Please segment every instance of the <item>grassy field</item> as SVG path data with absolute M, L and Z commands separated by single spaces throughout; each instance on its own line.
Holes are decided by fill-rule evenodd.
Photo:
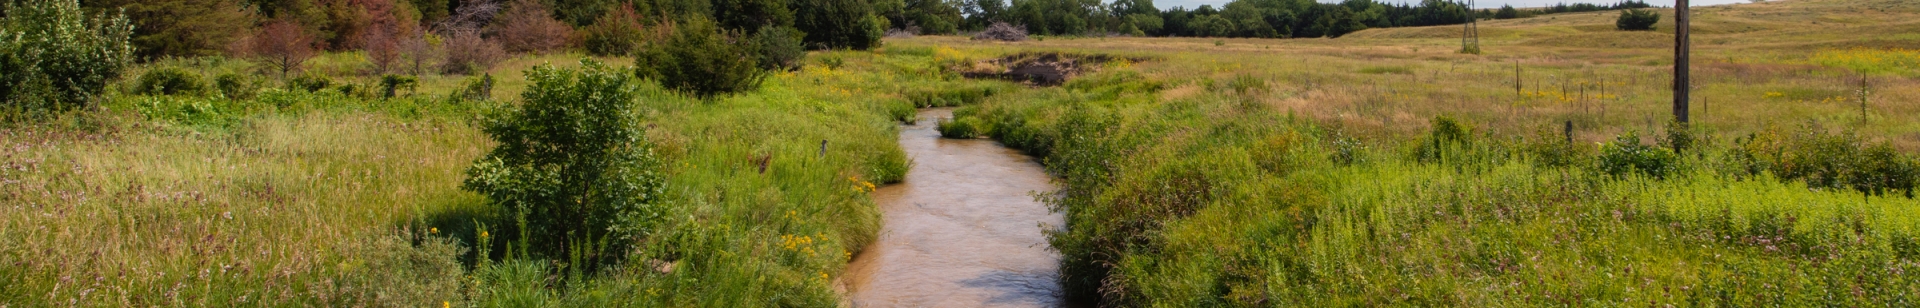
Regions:
M 995 97 L 955 113 L 985 134 L 1042 157 L 1064 187 L 1049 203 L 1068 217 L 1065 230 L 1050 237 L 1063 256 L 1063 282 L 1072 301 L 1114 306 L 1731 306 L 1906 305 L 1919 297 L 1920 203 L 1911 198 L 1915 148 L 1920 148 L 1914 31 L 1920 6 L 1896 1 L 1816 1 L 1808 0 L 1697 9 L 1694 124 L 1690 130 L 1668 126 L 1671 34 L 1612 31 L 1612 13 L 1563 14 L 1482 24 L 1484 55 L 1458 55 L 1458 27 L 1371 29 L 1339 39 L 1261 40 L 1178 38 L 1054 38 L 1018 44 L 980 44 L 953 38 L 922 38 L 894 45 L 951 48 L 989 55 L 1036 50 L 1076 53 L 1117 53 L 1156 60 L 1114 64 L 1062 86 Z M 1893 178 L 1903 188 L 1883 191 L 1862 183 Z
M 468 167 L 495 144 L 475 126 L 483 116 L 514 107 L 534 65 L 578 68 L 581 55 L 521 56 L 495 67 L 492 101 L 459 98 L 470 76 L 424 76 L 413 95 L 389 99 L 368 96 L 365 57 L 341 52 L 316 59 L 309 71 L 334 77 L 334 87 L 315 93 L 285 89 L 266 76 L 257 98 L 132 95 L 121 80 L 99 109 L 0 129 L 0 306 L 841 306 L 835 280 L 851 256 L 877 237 L 880 216 L 866 192 L 900 179 L 911 162 L 895 143 L 896 121 L 912 121 L 915 107 L 965 105 L 955 113 L 970 129 L 1043 158 L 1064 189 L 1046 201 L 1067 216 L 1067 228 L 1053 235 L 1070 301 L 1122 306 L 1330 306 L 1334 305 L 1567 306 L 1905 306 L 1920 298 L 1920 204 L 1910 197 L 1920 136 L 1920 5 L 1898 0 L 1796 0 L 1703 8 L 1696 11 L 1695 124 L 1689 131 L 1667 126 L 1670 10 L 1656 32 L 1613 32 L 1613 13 L 1562 14 L 1482 23 L 1484 55 L 1459 55 L 1458 27 L 1374 29 L 1336 39 L 1050 38 L 1018 43 L 988 43 L 935 35 L 892 40 L 876 51 L 813 52 L 802 69 L 773 75 L 758 92 L 703 100 L 642 86 L 639 125 L 663 162 L 670 216 L 620 266 L 584 274 L 566 262 L 508 255 L 513 219 L 461 185 Z M 991 59 L 1025 51 L 1124 56 L 1058 88 L 961 78 Z M 207 58 L 159 61 L 139 68 L 183 67 L 206 76 L 252 72 L 247 62 Z M 1676 140 L 1694 140 L 1677 154 L 1664 148 Z

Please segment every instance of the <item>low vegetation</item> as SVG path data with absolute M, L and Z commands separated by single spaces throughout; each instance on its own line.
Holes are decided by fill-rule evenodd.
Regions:
M 111 14 L 87 18 L 76 1 L 23 0 L 0 22 L 0 113 L 0 303 L 30 306 L 420 306 L 433 307 L 840 306 L 836 284 L 848 261 L 881 235 L 873 187 L 902 181 L 912 161 L 897 144 L 900 122 L 914 122 L 916 107 L 957 107 L 952 118 L 933 123 L 946 138 L 990 138 L 1040 158 L 1061 189 L 1041 198 L 1066 219 L 1049 234 L 1069 302 L 1099 306 L 1886 306 L 1920 295 L 1920 204 L 1913 199 L 1920 182 L 1920 80 L 1912 46 L 1899 45 L 1920 11 L 1900 0 L 1800 0 L 1696 9 L 1697 99 L 1693 123 L 1665 123 L 1668 54 L 1656 31 L 1616 31 L 1614 12 L 1584 12 L 1481 22 L 1485 54 L 1457 54 L 1458 26 L 1374 28 L 1323 40 L 1047 36 L 1015 42 L 932 35 L 879 40 L 892 20 L 949 22 L 958 30 L 994 24 L 984 17 L 1037 8 L 1048 2 L 973 2 L 984 11 L 957 17 L 923 2 L 812 0 L 786 3 L 791 24 L 677 14 L 678 7 L 567 3 L 510 31 L 475 21 L 494 2 L 370 1 L 325 8 L 302 1 L 261 1 L 259 31 L 237 31 L 228 54 L 136 59 L 144 45 L 181 30 L 143 32 Z M 586 31 L 562 48 L 552 41 L 507 39 L 498 33 L 552 33 L 559 26 L 583 28 L 630 9 L 639 31 L 632 51 L 591 53 Z M 1168 30 L 1178 24 L 1147 5 L 1123 1 L 1126 24 L 1083 18 L 1084 29 Z M 1242 21 L 1265 1 L 1243 3 L 1189 20 L 1232 37 Z M 419 24 L 418 32 L 323 21 L 377 8 L 392 5 L 386 16 Z M 350 29 L 392 29 L 393 55 L 355 45 Z M 770 3 L 739 1 L 724 10 L 779 15 Z M 154 53 L 207 53 L 207 38 Z M 1294 34 L 1354 25 L 1316 22 Z M 1346 6 L 1298 2 L 1311 10 Z

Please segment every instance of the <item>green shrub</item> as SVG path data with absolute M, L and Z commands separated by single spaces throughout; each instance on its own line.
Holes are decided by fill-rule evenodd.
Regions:
M 1574 143 L 1565 136 L 1563 132 L 1557 132 L 1551 129 L 1540 129 L 1527 139 L 1523 151 L 1530 156 L 1532 163 L 1542 167 L 1565 167 L 1585 165 L 1591 158 L 1591 148 Z
M 491 99 L 491 95 L 494 85 L 494 78 L 489 74 L 468 78 L 451 96 L 456 98 L 465 100 L 482 101 Z
M 183 69 L 175 67 L 165 67 L 147 71 L 139 77 L 134 86 L 134 93 L 144 95 L 203 95 L 208 94 L 208 87 L 199 74 Z
M 485 195 L 505 213 L 513 213 L 520 227 L 520 251 L 541 257 L 579 260 L 570 268 L 584 272 L 620 260 L 634 241 L 650 233 L 666 212 L 657 202 L 663 190 L 661 165 L 637 124 L 638 81 L 618 69 L 585 59 L 581 70 L 559 69 L 549 65 L 536 67 L 527 73 L 530 85 L 522 95 L 524 103 L 511 111 L 489 117 L 482 130 L 499 145 L 469 168 L 462 188 Z
M 1657 12 L 1651 10 L 1629 9 L 1623 11 L 1615 23 L 1618 30 L 1627 31 L 1646 31 L 1655 30 L 1654 25 L 1659 21 L 1660 17 Z
M 324 75 L 312 73 L 306 73 L 286 81 L 286 88 L 292 90 L 297 90 L 309 92 L 317 92 L 332 86 L 332 79 Z
M 636 57 L 636 72 L 641 77 L 654 80 L 670 89 L 702 97 L 707 97 L 721 94 L 748 91 L 756 88 L 768 72 L 759 68 L 757 59 L 751 47 L 740 44 L 739 32 L 721 30 L 703 17 L 694 17 L 681 24 L 672 35 L 663 41 L 648 44 Z
M 805 34 L 789 27 L 763 27 L 750 38 L 758 57 L 758 64 L 762 69 L 782 71 L 795 69 L 799 68 L 806 55 L 802 40 Z
M 392 98 L 396 97 L 399 91 L 403 89 L 410 94 L 416 90 L 418 85 L 418 79 L 412 76 L 385 74 L 381 79 L 381 94 L 383 98 Z
M 219 75 L 215 79 L 215 88 L 225 97 L 229 99 L 242 100 L 252 99 L 258 91 L 260 87 L 259 81 L 240 74 L 228 73 Z
M 1473 143 L 1471 128 L 1449 117 L 1439 116 L 1434 119 L 1428 136 L 1421 141 L 1414 153 L 1416 160 L 1422 163 L 1436 163 L 1446 160 L 1451 152 L 1455 152 L 1464 145 Z
M 1846 133 L 1829 133 L 1819 126 L 1806 125 L 1799 132 L 1790 134 L 1771 129 L 1738 139 L 1728 154 L 1736 175 L 1747 176 L 1770 173 L 1782 180 L 1799 180 L 1811 187 L 1830 189 L 1852 189 L 1871 194 L 1903 193 L 1911 198 L 1920 176 L 1920 164 L 1914 157 L 1901 153 L 1888 144 L 1868 145 L 1856 136 Z
M 118 15 L 86 18 L 76 0 L 20 0 L 0 4 L 0 11 L 6 16 L 0 22 L 0 104 L 7 109 L 26 111 L 59 111 L 86 107 L 90 98 L 103 92 L 107 83 L 119 77 L 132 58 L 132 47 L 128 41 L 133 29 L 126 17 Z
M 1603 173 L 1613 176 L 1624 176 L 1631 173 L 1638 173 L 1657 178 L 1663 178 L 1677 172 L 1680 157 L 1669 149 L 1642 144 L 1636 133 L 1630 131 L 1616 137 L 1614 142 L 1602 144 L 1598 158 L 1598 169 Z

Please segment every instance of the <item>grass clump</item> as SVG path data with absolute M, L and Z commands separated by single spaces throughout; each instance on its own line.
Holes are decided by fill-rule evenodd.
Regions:
M 957 139 L 971 139 L 983 136 L 984 129 L 983 124 L 979 119 L 971 117 L 957 117 L 953 119 L 942 119 L 937 122 L 937 129 L 943 137 Z

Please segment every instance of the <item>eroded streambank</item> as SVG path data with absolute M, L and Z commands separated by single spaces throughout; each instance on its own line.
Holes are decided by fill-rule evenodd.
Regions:
M 880 238 L 852 261 L 843 277 L 854 307 L 1061 307 L 1058 277 L 1059 256 L 1048 248 L 1043 229 L 1061 226 L 1061 217 L 1033 198 L 1032 192 L 1050 192 L 1055 190 L 1043 168 L 1032 158 L 991 140 L 942 139 L 935 129 L 935 119 L 952 117 L 950 108 L 920 109 L 918 124 L 904 126 L 899 141 L 915 162 L 903 182 L 873 192 L 886 220 Z

